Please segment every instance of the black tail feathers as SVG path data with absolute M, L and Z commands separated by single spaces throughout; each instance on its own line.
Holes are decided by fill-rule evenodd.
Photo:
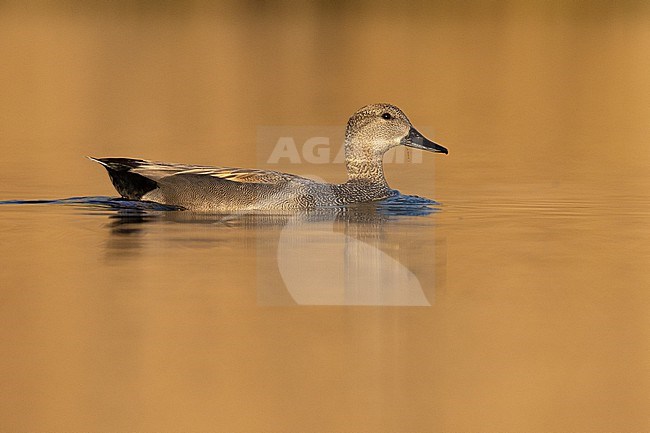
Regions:
M 90 157 L 88 158 L 102 165 L 106 168 L 113 185 L 119 194 L 124 198 L 131 200 L 139 200 L 147 193 L 157 188 L 158 186 L 157 182 L 137 173 L 130 171 L 146 163 L 142 160 L 123 158 L 96 158 Z

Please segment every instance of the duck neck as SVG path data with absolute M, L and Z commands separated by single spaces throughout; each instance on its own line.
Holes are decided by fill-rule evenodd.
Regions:
M 348 176 L 348 182 L 356 182 L 367 183 L 387 188 L 388 190 L 388 186 L 384 176 L 383 167 L 383 153 L 376 152 L 366 146 L 361 145 L 353 141 L 348 139 L 345 144 L 346 165 Z

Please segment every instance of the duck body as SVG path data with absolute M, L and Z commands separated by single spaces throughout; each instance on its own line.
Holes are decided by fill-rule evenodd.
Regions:
M 341 184 L 327 184 L 291 174 L 268 170 L 174 164 L 127 158 L 90 158 L 106 168 L 113 184 L 120 195 L 126 199 L 150 201 L 194 211 L 217 212 L 264 210 L 299 210 L 355 204 L 381 200 L 399 194 L 388 186 L 383 173 L 382 155 L 389 149 L 397 145 L 404 145 L 447 154 L 445 148 L 426 139 L 413 128 L 404 114 L 396 107 L 389 104 L 374 104 L 361 109 L 350 118 L 346 131 L 345 149 L 348 181 Z
M 349 180 L 342 184 L 326 184 L 299 176 L 275 171 L 265 170 L 201 166 L 154 162 L 140 159 L 118 158 L 90 158 L 106 168 L 114 186 L 120 195 L 126 199 L 149 201 L 197 211 L 219 212 L 237 210 L 308 209 L 331 206 L 342 206 L 351 204 L 381 200 L 397 194 L 386 185 L 358 180 Z

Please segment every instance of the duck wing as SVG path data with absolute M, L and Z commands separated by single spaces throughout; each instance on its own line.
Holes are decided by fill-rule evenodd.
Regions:
M 272 184 L 286 182 L 300 178 L 298 176 L 269 170 L 222 167 L 192 166 L 184 166 L 178 171 L 174 171 L 167 175 L 176 176 L 192 175 L 201 176 L 208 176 L 234 182 L 245 183 L 255 183 Z M 155 176 L 158 168 L 141 170 L 145 173 L 149 173 Z M 140 170 L 135 171 L 140 173 Z
M 155 201 L 162 201 L 160 196 L 168 196 L 170 192 L 174 191 L 173 195 L 181 194 L 185 190 L 190 194 L 201 191 L 242 190 L 245 184 L 249 185 L 245 190 L 262 192 L 273 189 L 291 181 L 298 181 L 311 182 L 307 179 L 298 176 L 270 170 L 234 168 L 228 167 L 216 167 L 157 162 L 139 159 L 121 158 L 88 158 L 104 166 L 107 170 L 113 184 L 122 197 L 133 200 L 145 199 Z M 165 202 L 171 201 L 165 198 Z

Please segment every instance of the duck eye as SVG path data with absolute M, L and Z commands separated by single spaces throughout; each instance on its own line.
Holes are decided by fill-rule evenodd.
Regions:
M 383 113 L 381 117 L 386 120 L 390 120 L 392 117 L 390 113 Z

